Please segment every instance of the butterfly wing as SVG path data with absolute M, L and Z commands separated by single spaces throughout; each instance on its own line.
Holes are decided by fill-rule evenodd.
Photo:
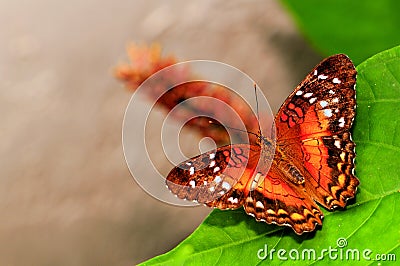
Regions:
M 350 131 L 355 114 L 356 101 L 355 96 L 356 71 L 354 65 L 346 55 L 340 54 L 329 57 L 318 64 L 296 88 L 281 107 L 275 119 L 277 131 L 277 147 L 301 172 L 304 178 L 307 192 L 317 201 L 327 208 L 344 207 L 348 199 L 354 197 L 359 181 L 353 174 L 355 153 L 354 149 L 355 145 L 352 141 Z
M 264 221 L 270 224 L 272 223 L 282 225 L 291 226 L 296 233 L 300 234 L 314 230 L 317 224 L 322 225 L 323 214 L 314 201 L 310 198 L 308 194 L 304 193 L 303 186 L 295 185 L 285 180 L 284 173 L 274 163 L 266 176 L 259 175 L 258 185 L 254 189 L 250 191 L 249 195 L 246 199 L 244 206 L 245 210 L 248 214 L 254 216 L 259 221 Z
M 297 234 L 314 230 L 317 224 L 322 225 L 323 214 L 314 201 L 318 202 L 328 209 L 345 206 L 348 199 L 354 197 L 359 181 L 353 174 L 355 153 L 350 131 L 355 113 L 355 93 L 356 71 L 353 64 L 347 56 L 340 54 L 326 59 L 316 66 L 313 70 L 288 98 L 280 109 L 275 119 L 277 137 L 275 158 L 268 172 L 256 170 L 259 159 L 266 160 L 270 156 L 261 155 L 265 143 L 260 146 L 244 144 L 227 145 L 188 160 L 175 167 L 168 175 L 166 182 L 170 190 L 180 198 L 195 201 L 221 209 L 234 209 L 244 205 L 246 212 L 257 219 L 272 223 L 291 226 Z
M 244 201 L 248 194 L 248 184 L 251 180 L 255 168 L 260 157 L 260 147 L 255 145 L 243 144 L 234 144 L 221 147 L 214 151 L 207 152 L 183 162 L 173 169 L 167 176 L 166 183 L 171 192 L 180 198 L 205 204 L 211 207 L 216 207 L 220 209 L 235 209 L 243 205 Z

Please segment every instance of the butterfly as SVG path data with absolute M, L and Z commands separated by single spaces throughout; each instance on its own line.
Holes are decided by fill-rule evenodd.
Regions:
M 322 226 L 323 213 L 316 202 L 331 211 L 346 206 L 348 200 L 354 198 L 359 181 L 354 174 L 355 144 L 352 140 L 350 131 L 355 115 L 356 101 L 355 88 L 357 71 L 351 61 L 345 54 L 337 54 L 325 59 L 316 66 L 286 99 L 275 117 L 276 135 L 276 144 L 275 151 L 271 152 L 271 141 L 260 134 L 258 143 L 226 145 L 192 158 L 181 163 L 171 170 L 166 179 L 167 188 L 179 198 L 198 202 L 219 209 L 236 209 L 243 206 L 246 213 L 254 217 L 258 221 L 263 221 L 269 224 L 289 226 L 298 234 L 314 231 L 317 225 Z M 266 167 L 268 161 L 272 161 L 271 167 Z

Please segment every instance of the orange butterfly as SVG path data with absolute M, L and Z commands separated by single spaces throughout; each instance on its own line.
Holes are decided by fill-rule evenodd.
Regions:
M 289 96 L 281 107 L 275 118 L 276 132 L 276 148 L 274 154 L 270 151 L 271 141 L 260 135 L 258 144 L 235 144 L 224 146 L 185 161 L 177 166 L 168 174 L 166 182 L 171 192 L 180 198 L 194 201 L 221 209 L 235 209 L 243 206 L 247 214 L 254 216 L 257 221 L 289 226 L 298 234 L 313 231 L 317 225 L 322 225 L 323 214 L 316 201 L 329 210 L 345 207 L 348 199 L 354 198 L 359 181 L 354 175 L 355 145 L 351 138 L 350 130 L 355 114 L 356 101 L 355 88 L 357 72 L 352 62 L 346 55 L 338 54 L 324 60 L 314 68 Z M 268 167 L 267 163 L 272 161 L 272 165 Z

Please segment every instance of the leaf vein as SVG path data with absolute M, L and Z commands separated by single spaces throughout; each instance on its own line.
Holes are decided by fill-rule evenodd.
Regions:
M 368 140 L 356 140 L 356 143 L 359 143 L 370 144 L 374 146 L 376 146 L 380 148 L 384 148 L 398 152 L 400 152 L 400 147 L 394 146 L 390 144 L 388 144 L 381 142 L 374 141 Z

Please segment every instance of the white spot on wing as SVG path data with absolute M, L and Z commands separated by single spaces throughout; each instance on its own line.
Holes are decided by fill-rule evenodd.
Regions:
M 192 164 L 190 162 L 186 162 L 186 165 L 191 166 Z
M 340 143 L 341 145 L 340 140 L 335 140 L 334 144 L 336 147 L 340 149 L 341 148 Z
M 323 100 L 324 101 L 320 101 L 320 105 L 323 109 L 324 108 L 328 105 L 328 102 Z
M 214 160 L 212 161 L 211 162 L 209 166 L 210 167 L 214 167 L 215 165 L 215 161 Z
M 335 78 L 331 81 L 336 84 L 340 84 L 342 82 L 337 78 Z
M 189 172 L 190 170 L 190 175 L 193 175 L 194 174 L 194 170 L 195 170 L 193 166 L 191 168 L 190 166 Z
M 313 94 L 314 93 L 309 93 L 311 92 L 304 94 L 304 97 L 307 98 L 311 97 Z
M 219 175 L 215 177 L 214 182 L 218 183 L 222 181 L 221 177 Z
M 324 115 L 327 117 L 331 117 L 332 115 L 332 110 L 330 109 L 325 109 L 324 111 Z
M 329 90 L 329 94 L 333 94 L 332 95 L 336 93 L 332 90 Z
M 237 198 L 229 197 L 228 200 L 229 202 L 234 203 L 232 204 L 238 203 L 238 199 Z
M 227 189 L 225 190 L 230 190 L 231 189 L 231 185 L 229 183 L 225 182 L 222 183 L 222 188 Z
M 215 153 L 210 153 L 209 156 L 210 159 L 214 159 L 215 157 Z
M 339 120 L 340 124 L 339 125 L 340 127 L 344 127 L 345 123 L 344 117 L 341 117 Z
M 317 98 L 315 96 L 313 99 L 312 97 L 309 101 L 310 105 L 311 104 L 315 102 Z
M 192 188 L 196 188 L 195 187 L 196 184 L 194 180 L 191 180 L 189 183 Z
M 210 187 L 209 190 L 210 192 L 214 192 L 215 191 L 215 187 Z
M 297 94 L 298 96 L 303 94 L 303 91 L 300 90 L 296 92 L 296 96 Z
M 328 78 L 328 76 L 320 74 L 319 76 L 318 74 L 318 79 L 324 80 Z
M 260 208 L 264 209 L 264 206 L 262 202 L 261 201 L 257 201 L 256 204 L 256 208 Z
M 314 75 L 317 75 L 318 73 L 318 71 L 316 70 L 314 70 Z
M 340 100 L 336 97 L 331 101 L 334 103 L 338 103 L 339 101 Z
M 219 171 L 220 170 L 220 166 L 219 168 L 218 166 L 214 168 L 213 172 L 215 173 Z

